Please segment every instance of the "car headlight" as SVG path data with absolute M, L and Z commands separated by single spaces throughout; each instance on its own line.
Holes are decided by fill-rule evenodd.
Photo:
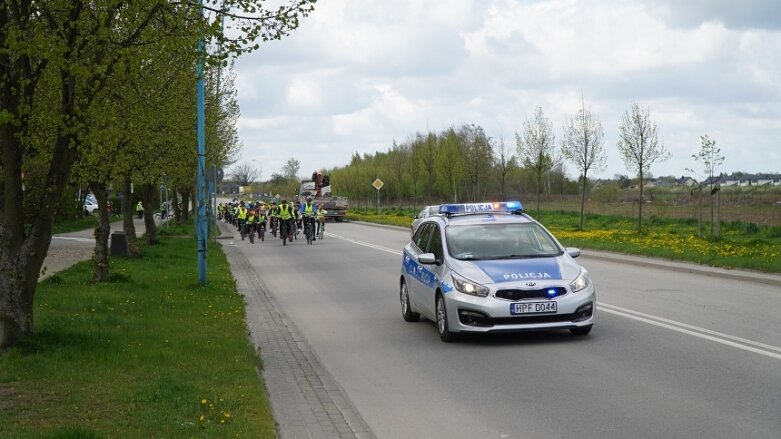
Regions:
M 486 287 L 466 280 L 455 276 L 451 276 L 453 280 L 454 286 L 456 290 L 462 293 L 482 297 L 486 297 L 490 290 Z
M 580 274 L 578 276 L 574 281 L 570 283 L 570 287 L 572 292 L 577 292 L 582 290 L 588 287 L 590 283 L 590 279 L 589 278 L 588 273 L 585 269 L 581 268 Z

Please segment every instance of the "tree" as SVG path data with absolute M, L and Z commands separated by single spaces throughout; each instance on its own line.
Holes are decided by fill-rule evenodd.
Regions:
M 707 174 L 711 198 L 720 191 L 720 185 L 716 185 L 714 189 L 714 177 L 718 168 L 723 164 L 725 158 L 721 153 L 720 149 L 715 146 L 715 140 L 711 140 L 707 134 L 700 136 L 700 150 L 697 154 L 693 154 L 692 157 L 695 161 L 702 162 L 705 169 L 705 176 Z M 711 212 L 711 237 L 716 237 L 720 236 L 720 220 L 717 214 L 714 218 L 714 204 L 712 200 L 710 204 Z M 702 208 L 702 182 L 699 187 L 700 195 L 700 209 Z M 700 223 L 703 211 L 700 210 Z M 695 172 L 691 169 L 686 169 L 693 173 Z M 714 233 L 714 224 L 716 224 L 716 230 Z M 719 212 L 717 207 L 716 212 Z
M 193 40 L 200 37 L 207 43 L 218 43 L 226 50 L 208 59 L 212 63 L 223 63 L 228 57 L 258 49 L 257 40 L 279 39 L 297 27 L 300 19 L 313 11 L 314 0 L 294 0 L 273 11 L 264 9 L 262 0 L 225 0 L 219 9 L 204 7 L 213 13 L 210 22 L 204 19 L 199 2 L 188 0 L 176 3 L 160 0 L 139 0 L 132 2 L 55 0 L 32 2 L 0 0 L 0 130 L 0 293 L 0 348 L 13 345 L 19 337 L 33 332 L 33 301 L 39 274 L 51 240 L 53 220 L 75 163 L 83 153 L 91 108 L 104 96 L 107 85 L 118 73 L 139 71 L 147 65 L 149 47 L 161 46 L 194 48 Z M 226 28 L 240 31 L 222 33 L 221 17 L 226 17 Z
M 650 172 L 650 168 L 655 162 L 667 160 L 670 156 L 658 138 L 658 127 L 650 118 L 649 108 L 641 109 L 637 103 L 633 102 L 630 108 L 622 115 L 620 127 L 619 138 L 617 145 L 620 154 L 628 170 L 635 172 L 639 179 L 639 186 L 640 190 L 638 216 L 638 232 L 642 232 L 642 214 L 644 179 Z
M 300 161 L 292 157 L 283 165 L 282 172 L 285 177 L 289 179 L 297 179 L 300 168 Z
M 494 155 L 494 166 L 498 173 L 500 185 L 500 194 L 501 200 L 506 201 L 506 185 L 508 177 L 517 166 L 516 158 L 512 151 L 501 138 L 495 146 L 496 151 Z
M 582 107 L 574 118 L 565 117 L 563 129 L 562 156 L 573 163 L 580 172 L 581 186 L 580 229 L 584 231 L 584 218 L 588 179 L 587 177 L 589 170 L 599 171 L 605 168 L 607 156 L 604 147 L 604 135 L 601 122 L 591 111 L 586 109 L 582 98 Z
M 255 168 L 249 163 L 243 162 L 245 163 L 240 163 L 235 166 L 232 171 L 231 174 L 232 179 L 237 182 L 239 186 L 246 186 L 254 182 L 258 179 L 259 175 L 259 171 Z
M 540 208 L 540 199 L 542 188 L 542 176 L 551 169 L 556 162 L 554 141 L 555 143 L 555 139 L 551 121 L 545 116 L 541 107 L 537 107 L 535 111 L 534 120 L 527 119 L 524 123 L 524 130 L 523 137 L 516 132 L 516 139 L 518 154 L 520 159 L 525 167 L 531 169 L 536 177 L 537 185 L 537 213 L 539 216 Z

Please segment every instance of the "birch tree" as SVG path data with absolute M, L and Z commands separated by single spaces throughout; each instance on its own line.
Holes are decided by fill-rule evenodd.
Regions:
M 545 116 L 542 107 L 537 107 L 534 114 L 534 118 L 530 120 L 528 118 L 524 123 L 524 130 L 522 135 L 516 134 L 516 140 L 519 159 L 525 167 L 533 171 L 537 184 L 537 194 L 536 205 L 537 215 L 539 215 L 540 209 L 540 200 L 543 182 L 543 177 L 553 166 L 557 160 L 555 154 L 555 137 L 551 121 Z
M 599 171 L 605 168 L 607 156 L 604 147 L 604 135 L 601 123 L 597 117 L 591 111 L 586 109 L 582 99 L 582 107 L 574 117 L 565 117 L 561 152 L 563 157 L 573 163 L 580 173 L 581 185 L 580 222 L 580 230 L 584 230 L 584 219 L 588 180 L 588 172 L 592 170 Z

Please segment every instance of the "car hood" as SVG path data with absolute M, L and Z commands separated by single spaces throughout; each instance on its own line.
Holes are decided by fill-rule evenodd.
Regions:
M 499 260 L 476 260 L 470 261 L 452 260 L 451 269 L 460 275 L 468 279 L 481 284 L 499 284 L 517 282 L 544 282 L 548 281 L 552 282 L 563 281 L 569 282 L 578 276 L 581 268 L 572 258 L 565 254 L 557 257 Z

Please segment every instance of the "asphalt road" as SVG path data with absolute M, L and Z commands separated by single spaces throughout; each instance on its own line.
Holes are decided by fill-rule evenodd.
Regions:
M 241 240 L 230 243 L 243 252 L 282 311 L 292 321 L 378 438 L 764 438 L 781 439 L 781 286 L 619 263 L 584 255 L 578 260 L 590 271 L 598 293 L 597 322 L 590 336 L 573 338 L 568 331 L 527 334 L 473 337 L 454 344 L 441 343 L 432 322 L 406 323 L 401 318 L 398 299 L 399 256 L 409 234 L 403 230 L 347 223 L 329 223 L 325 239 L 307 247 L 303 239 L 284 247 L 276 239 L 253 245 Z

